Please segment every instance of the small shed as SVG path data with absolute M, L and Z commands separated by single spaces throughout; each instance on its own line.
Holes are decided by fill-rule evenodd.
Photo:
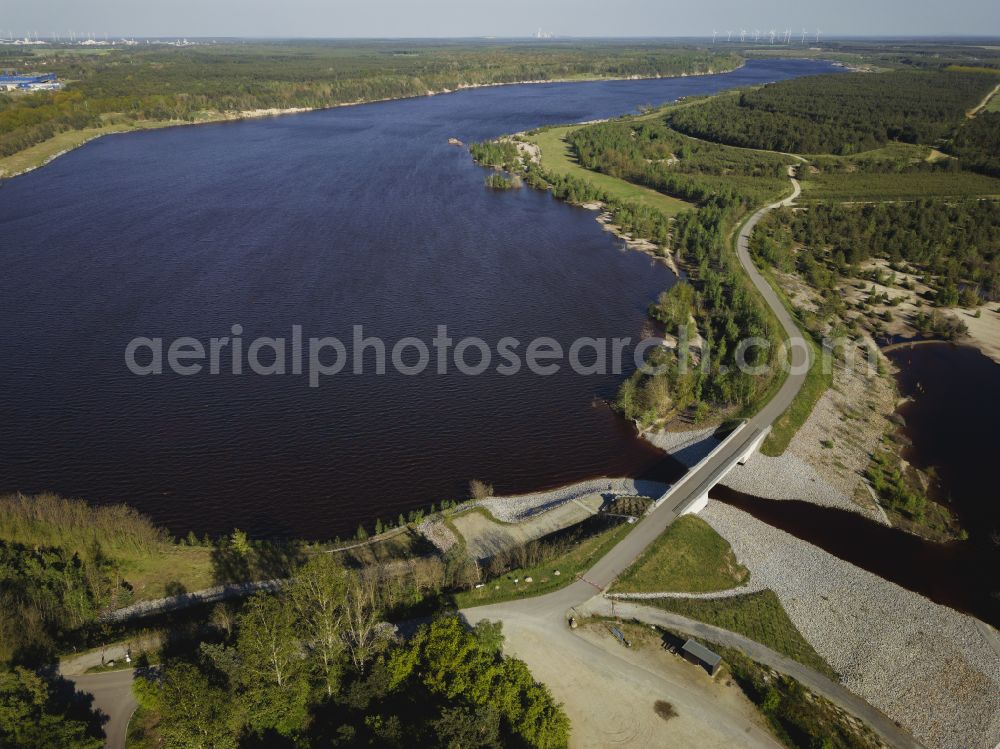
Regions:
M 686 660 L 691 663 L 703 667 L 709 675 L 714 677 L 721 662 L 721 657 L 706 647 L 692 639 L 688 639 L 681 648 L 681 653 Z

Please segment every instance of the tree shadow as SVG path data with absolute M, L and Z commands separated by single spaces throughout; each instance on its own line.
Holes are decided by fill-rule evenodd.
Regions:
M 171 581 L 165 584 L 165 595 L 169 597 L 186 594 L 188 591 L 185 585 L 177 581 Z
M 294 569 L 306 561 L 302 543 L 297 541 L 256 542 L 249 551 L 241 551 L 223 540 L 212 550 L 211 559 L 215 584 L 241 583 L 255 580 L 280 579 L 288 577 Z
M 77 690 L 76 685 L 71 681 L 61 676 L 49 674 L 46 678 L 50 687 L 50 697 L 49 710 L 58 714 L 64 714 L 68 719 L 80 721 L 87 725 L 87 735 L 97 739 L 106 739 L 104 725 L 110 720 L 109 716 L 93 707 L 94 698 L 91 694 Z

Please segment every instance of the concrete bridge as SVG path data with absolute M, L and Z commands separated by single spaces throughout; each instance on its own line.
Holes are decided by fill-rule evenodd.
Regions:
M 656 500 L 646 513 L 650 514 L 673 501 L 672 511 L 675 516 L 698 513 L 707 506 L 709 491 L 725 477 L 735 466 L 744 464 L 760 447 L 770 430 L 770 426 L 754 427 L 747 422 L 743 422 L 720 442 L 715 448 Z

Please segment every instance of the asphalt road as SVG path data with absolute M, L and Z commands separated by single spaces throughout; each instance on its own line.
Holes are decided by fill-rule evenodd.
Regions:
M 74 682 L 78 691 L 91 694 L 94 699 L 92 707 L 108 717 L 108 721 L 103 725 L 106 736 L 105 746 L 109 749 L 125 749 L 127 729 L 130 718 L 138 706 L 132 691 L 132 683 L 134 676 L 134 669 L 117 671 L 65 676 L 69 680 Z
M 596 590 L 603 590 L 637 558 L 677 517 L 681 508 L 693 501 L 719 480 L 721 472 L 732 465 L 754 439 L 788 408 L 801 386 L 807 373 L 810 353 L 807 345 L 791 317 L 772 288 L 756 269 L 749 255 L 749 238 L 755 226 L 768 211 L 792 203 L 801 191 L 798 181 L 792 179 L 793 193 L 789 198 L 761 209 L 751 217 L 741 229 L 738 239 L 738 255 L 742 266 L 775 314 L 789 339 L 790 371 L 778 392 L 743 428 L 739 435 L 700 464 L 684 478 L 684 484 L 673 492 L 670 499 L 640 521 L 632 532 L 591 568 L 584 577 L 591 585 L 571 586 L 545 597 L 556 596 L 562 611 L 591 597 Z
M 789 341 L 789 373 L 777 393 L 746 425 L 737 436 L 695 468 L 675 490 L 669 499 L 640 521 L 637 527 L 577 581 L 563 589 L 543 596 L 464 610 L 462 614 L 471 624 L 486 619 L 505 622 L 509 635 L 531 628 L 546 631 L 554 648 L 568 648 L 575 637 L 567 625 L 567 617 L 574 612 L 585 613 L 587 608 L 600 610 L 603 599 L 591 600 L 610 585 L 678 515 L 681 509 L 695 500 L 720 478 L 726 467 L 732 465 L 755 438 L 786 410 L 800 389 L 808 370 L 810 351 L 798 328 L 773 289 L 754 266 L 749 254 L 749 238 L 760 219 L 770 211 L 792 203 L 801 193 L 799 182 L 792 177 L 793 193 L 789 198 L 760 209 L 740 229 L 737 244 L 738 258 L 743 268 L 779 321 Z M 747 648 L 750 655 L 812 687 L 845 710 L 866 721 L 891 746 L 901 749 L 912 749 L 921 745 L 874 707 L 822 675 L 745 638 L 713 627 L 710 633 L 724 643 Z M 708 626 L 688 621 L 680 623 L 674 618 L 673 626 L 684 631 L 695 630 L 710 640 Z M 575 664 L 584 670 L 597 668 L 607 675 L 607 669 L 587 661 Z M 547 665 L 547 659 L 542 652 L 537 665 L 543 671 Z M 528 664 L 534 672 L 536 665 L 529 660 Z
M 642 519 L 633 531 L 598 562 L 581 579 L 560 590 L 544 596 L 466 610 L 461 613 L 472 623 L 484 619 L 505 621 L 510 637 L 518 626 L 530 628 L 566 654 L 575 654 L 575 662 L 587 668 L 602 664 L 598 670 L 603 679 L 616 669 L 622 679 L 622 664 L 615 657 L 583 645 L 567 626 L 565 617 L 578 606 L 600 607 L 602 599 L 588 604 L 595 594 L 607 588 L 678 515 L 680 510 L 716 482 L 725 468 L 732 465 L 749 444 L 789 406 L 802 384 L 808 367 L 809 350 L 794 322 L 775 293 L 750 260 L 748 245 L 753 228 L 769 210 L 791 203 L 800 193 L 799 183 L 792 178 L 793 196 L 756 212 L 739 232 L 737 252 L 742 266 L 777 317 L 790 342 L 791 370 L 777 394 L 745 425 L 740 434 L 696 468 L 675 491 L 670 500 Z M 719 629 L 711 635 L 742 640 L 737 646 L 752 649 L 751 656 L 812 686 L 836 704 L 869 723 L 891 746 L 907 749 L 920 746 L 872 706 L 822 676 L 759 645 Z M 128 722 L 137 706 L 131 688 L 133 670 L 70 676 L 80 690 L 94 695 L 94 707 L 110 717 L 105 727 L 108 749 L 124 749 Z M 651 688 L 664 686 L 655 674 L 647 672 L 641 676 Z M 676 629 L 708 627 L 694 622 L 674 623 Z

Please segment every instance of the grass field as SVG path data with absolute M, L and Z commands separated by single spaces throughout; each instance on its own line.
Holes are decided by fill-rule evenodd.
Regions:
M 858 172 L 814 175 L 802 182 L 803 191 L 800 201 L 807 202 L 813 200 L 835 200 L 849 202 L 860 202 L 890 200 L 911 200 L 932 197 L 1000 196 L 1000 180 L 976 173 L 959 171 L 955 172 L 871 173 Z
M 891 142 L 879 148 L 846 156 L 835 156 L 827 154 L 817 154 L 805 155 L 804 158 L 822 168 L 824 164 L 836 164 L 840 165 L 878 161 L 909 161 L 915 163 L 926 159 L 932 149 L 926 146 L 896 142 Z
M 744 583 L 749 577 L 749 573 L 736 559 L 728 542 L 707 523 L 694 515 L 686 515 L 677 519 L 651 544 L 634 564 L 619 577 L 611 589 L 616 592 L 706 592 L 730 589 Z
M 514 570 L 488 583 L 481 589 L 456 593 L 455 600 L 459 608 L 464 608 L 541 595 L 556 590 L 574 582 L 578 576 L 587 570 L 628 534 L 634 526 L 623 522 L 587 539 L 566 553 L 535 567 Z M 533 582 L 524 582 L 530 576 Z M 553 574 L 558 570 L 560 575 Z
M 832 384 L 832 370 L 824 372 L 820 347 L 807 334 L 804 338 L 810 347 L 812 359 L 811 366 L 800 389 L 789 406 L 774 422 L 771 430 L 761 446 L 761 453 L 768 456 L 775 457 L 782 455 L 801 426 L 805 423 L 819 399 Z
M 632 184 L 620 179 L 585 169 L 577 164 L 568 145 L 562 138 L 569 132 L 580 128 L 576 125 L 551 128 L 526 137 L 530 141 L 540 147 L 542 165 L 545 170 L 560 175 L 570 175 L 588 181 L 609 195 L 624 201 L 634 201 L 643 205 L 658 209 L 670 217 L 694 206 L 689 203 L 642 186 Z
M 837 674 L 801 635 L 784 610 L 774 591 L 766 590 L 755 593 L 719 599 L 651 599 L 642 603 L 654 606 L 743 635 L 835 679 Z
M 115 560 L 119 572 L 133 587 L 135 600 L 156 599 L 182 589 L 192 591 L 216 584 L 211 547 L 190 546 L 172 543 L 163 531 L 152 525 L 147 518 L 124 506 L 91 507 L 81 501 L 67 500 L 51 495 L 28 497 L 21 495 L 0 496 L 0 538 L 29 546 L 51 546 L 64 548 L 84 559 L 91 559 L 97 554 Z

